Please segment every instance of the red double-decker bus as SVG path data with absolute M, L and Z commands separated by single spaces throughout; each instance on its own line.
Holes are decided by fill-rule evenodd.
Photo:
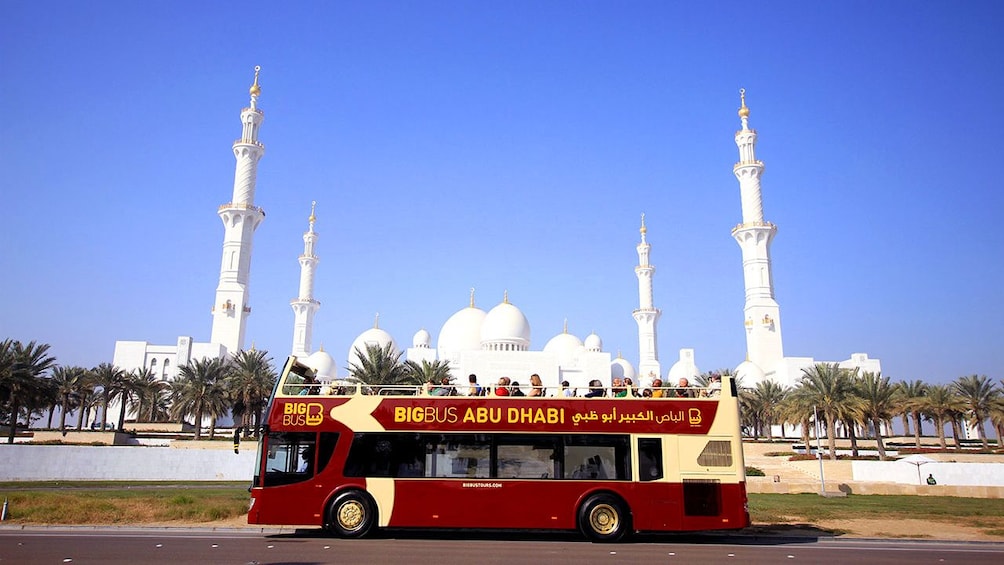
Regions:
M 270 398 L 266 425 L 260 442 L 248 520 L 253 525 L 318 525 L 341 537 L 362 537 L 375 528 L 577 529 L 595 541 L 615 541 L 632 532 L 738 529 L 749 525 L 737 397 L 734 382 L 726 378 L 719 395 L 706 398 L 659 398 L 495 397 L 433 396 L 421 387 L 352 387 L 332 392 L 312 383 L 310 369 L 290 357 Z

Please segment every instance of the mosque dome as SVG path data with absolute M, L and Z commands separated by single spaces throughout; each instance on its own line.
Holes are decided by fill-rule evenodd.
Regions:
M 667 385 L 674 385 L 678 383 L 680 378 L 685 378 L 689 381 L 691 385 L 695 385 L 697 377 L 699 377 L 700 373 L 694 361 L 694 349 L 682 349 L 680 352 L 680 359 L 672 366 L 667 375 Z
M 429 332 L 423 328 L 416 333 L 413 338 L 413 348 L 419 348 L 426 349 L 430 348 L 431 340 L 431 336 Z
M 619 356 L 611 362 L 611 379 L 618 378 L 622 379 L 625 378 L 631 378 L 632 380 L 636 378 L 636 371 L 629 361 Z
M 584 342 L 584 346 L 587 351 L 594 352 L 598 352 L 602 351 L 603 344 L 601 339 L 595 332 L 587 336 Z
M 377 327 L 373 327 L 365 331 L 354 340 L 349 350 L 348 355 L 349 367 L 353 364 L 358 364 L 358 358 L 356 354 L 357 349 L 365 355 L 368 344 L 382 348 L 391 343 L 391 348 L 394 354 L 399 352 L 397 345 L 392 336 L 387 332 Z
M 758 365 L 748 360 L 746 360 L 736 367 L 734 377 L 738 385 L 749 388 L 755 387 L 760 382 L 765 380 L 765 373 Z
M 335 362 L 331 355 L 321 349 L 311 354 L 302 361 L 307 366 L 314 370 L 318 378 L 323 381 L 335 379 L 337 370 Z
M 444 324 L 439 333 L 437 348 L 440 352 L 441 357 L 452 357 L 461 351 L 480 350 L 481 346 L 481 332 L 486 313 L 478 307 L 469 306 L 453 314 Z
M 583 344 L 575 335 L 564 332 L 550 339 L 544 347 L 542 352 L 549 353 L 555 353 L 560 357 L 574 354 L 579 351 L 584 350 Z
M 507 296 L 503 302 L 492 308 L 485 317 L 481 329 L 481 345 L 483 349 L 497 351 L 524 351 L 528 349 L 530 344 L 530 328 L 528 320 L 518 308 L 508 302 Z

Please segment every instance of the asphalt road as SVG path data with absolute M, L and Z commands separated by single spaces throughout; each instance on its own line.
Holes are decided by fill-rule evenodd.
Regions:
M 304 531 L 291 534 L 272 534 L 243 530 L 221 531 L 156 529 L 81 528 L 24 530 L 4 527 L 0 531 L 0 564 L 87 564 L 188 563 L 255 564 L 370 563 L 388 564 L 517 563 L 575 564 L 706 563 L 835 563 L 964 563 L 968 565 L 1004 563 L 1004 544 L 915 541 L 900 541 L 700 535 L 643 537 L 622 544 L 593 544 L 572 535 L 528 533 L 516 534 L 391 532 L 374 539 L 344 540 L 326 538 L 317 531 Z

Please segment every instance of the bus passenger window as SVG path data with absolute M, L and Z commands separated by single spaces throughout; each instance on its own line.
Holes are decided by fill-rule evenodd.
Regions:
M 639 481 L 651 481 L 663 478 L 662 445 L 661 438 L 639 438 L 638 443 L 639 477 Z

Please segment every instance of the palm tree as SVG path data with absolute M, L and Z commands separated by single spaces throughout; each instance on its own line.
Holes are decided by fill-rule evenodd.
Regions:
M 783 420 L 800 427 L 802 441 L 806 449 L 806 453 L 810 453 L 810 439 L 809 430 L 812 425 L 813 409 L 813 404 L 809 401 L 805 395 L 798 394 L 794 391 L 789 391 L 786 395 L 781 405 L 780 412 L 780 416 Z
M 912 381 L 902 381 L 896 384 L 896 399 L 901 408 L 899 410 L 903 418 L 905 434 L 909 435 L 909 418 L 911 415 L 914 423 L 914 436 L 916 448 L 921 448 L 923 405 L 923 400 L 929 386 L 921 380 Z
M 121 406 L 119 413 L 117 427 L 120 432 L 124 430 L 125 417 L 130 408 L 134 408 L 136 413 L 136 421 L 140 420 L 140 410 L 142 407 L 142 390 L 147 379 L 155 379 L 152 370 L 146 367 L 142 367 L 124 374 L 119 389 L 119 398 Z
M 412 360 L 408 360 L 403 363 L 409 378 L 417 384 L 427 383 L 434 383 L 438 384 L 442 382 L 444 378 L 452 380 L 450 369 L 449 362 L 445 360 L 437 360 L 431 361 L 423 360 L 419 363 Z
M 230 371 L 230 367 L 226 360 L 221 358 L 204 358 L 179 367 L 179 376 L 171 385 L 171 395 L 172 401 L 171 412 L 172 416 L 182 421 L 191 415 L 194 419 L 196 441 L 201 439 L 202 418 L 208 413 L 212 419 L 217 415 L 219 406 L 226 403 L 224 383 Z
M 0 385 L 4 390 L 8 399 L 10 425 L 8 433 L 8 443 L 13 444 L 20 411 L 24 402 L 31 406 L 33 397 L 42 385 L 40 377 L 55 366 L 56 359 L 48 354 L 50 346 L 32 341 L 27 344 L 18 341 L 4 340 L 0 345 Z
M 59 428 L 61 432 L 65 433 L 66 429 L 66 419 L 68 413 L 79 406 L 79 399 L 77 395 L 81 381 L 86 377 L 87 371 L 85 368 L 77 366 L 72 366 L 68 367 L 57 367 L 53 370 L 52 379 L 53 383 L 56 387 L 59 405 L 61 409 Z
M 896 393 L 897 387 L 891 385 L 888 377 L 884 377 L 879 373 L 865 372 L 856 381 L 857 394 L 861 401 L 861 408 L 866 423 L 870 422 L 874 427 L 876 443 L 880 460 L 885 461 L 887 458 L 882 435 L 882 423 L 890 417 L 896 411 Z
M 755 437 L 759 437 L 759 432 L 766 428 L 768 439 L 773 439 L 772 432 L 772 425 L 778 422 L 780 418 L 782 403 L 788 391 L 772 380 L 765 380 L 756 384 L 755 388 L 751 389 L 747 396 L 748 408 L 755 416 L 755 424 L 757 429 L 754 430 Z
M 89 419 L 91 408 L 95 406 L 95 388 L 93 370 L 87 370 L 78 382 L 77 387 L 74 393 L 78 400 L 80 410 L 76 428 L 79 432 L 83 427 L 84 423 Z
M 348 368 L 349 376 L 348 381 L 362 384 L 379 390 L 379 385 L 421 385 L 424 381 L 417 381 L 408 372 L 400 361 L 401 352 L 394 352 L 393 344 L 389 343 L 382 347 L 367 343 L 365 352 L 355 349 L 357 363 L 350 363 Z
M 929 415 L 934 422 L 941 449 L 946 451 L 947 447 L 944 429 L 945 422 L 953 421 L 953 434 L 956 433 L 954 422 L 955 415 L 963 409 L 963 403 L 954 393 L 951 387 L 944 385 L 933 385 L 928 387 L 926 396 L 923 397 L 923 411 Z M 956 436 L 956 444 L 958 447 L 958 437 Z
M 991 405 L 989 415 L 990 420 L 996 431 L 997 443 L 998 450 L 1004 446 L 1004 397 L 998 396 Z
M 168 386 L 166 381 L 160 380 L 149 368 L 141 368 L 134 371 L 132 375 L 133 385 L 133 391 L 137 399 L 136 411 L 137 421 L 157 422 L 161 407 L 165 400 L 165 392 Z
M 853 382 L 850 376 L 851 372 L 838 366 L 838 364 L 818 364 L 805 369 L 797 387 L 793 393 L 803 397 L 801 402 L 813 405 L 821 412 L 826 421 L 826 428 L 831 461 L 837 459 L 836 448 L 835 425 L 842 415 L 847 414 L 854 404 L 855 400 L 853 393 Z
M 124 384 L 126 377 L 126 373 L 121 369 L 109 363 L 102 363 L 91 371 L 92 383 L 96 386 L 101 388 L 101 398 L 102 416 L 100 430 L 105 431 L 107 427 L 107 420 L 109 403 L 117 397 L 123 389 Z
M 957 395 L 963 400 L 970 425 L 975 427 L 984 449 L 989 448 L 983 421 L 987 419 L 993 401 L 999 394 L 996 384 L 985 375 L 971 375 L 958 378 L 952 385 Z
M 227 387 L 233 401 L 232 408 L 235 425 L 242 427 L 245 438 L 249 437 L 252 431 L 257 431 L 261 424 L 262 413 L 274 386 L 277 376 L 267 351 L 242 350 L 232 360 L 233 371 L 228 379 Z M 252 426 L 252 416 L 254 416 L 254 422 Z

